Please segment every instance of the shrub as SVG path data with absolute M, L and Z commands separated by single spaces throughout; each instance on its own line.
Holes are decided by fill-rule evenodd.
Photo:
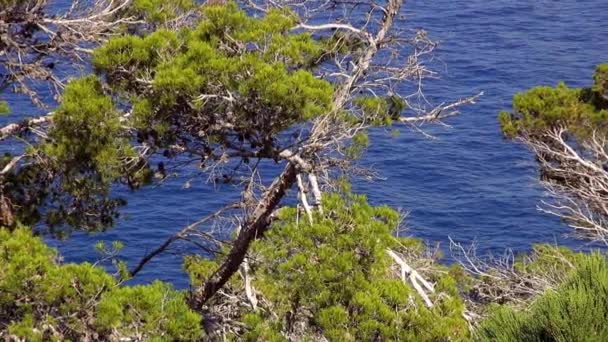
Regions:
M 62 265 L 57 262 L 58 256 L 56 251 L 46 245 L 26 228 L 19 228 L 13 231 L 0 230 L 0 336 L 7 333 L 30 341 L 71 339 L 78 340 L 93 338 L 128 337 L 174 341 L 179 340 L 194 340 L 202 335 L 199 316 L 189 309 L 181 293 L 172 289 L 170 285 L 157 282 L 151 285 L 131 287 L 122 286 L 110 275 L 100 268 L 87 263 Z
M 576 269 L 568 279 L 554 291 L 550 291 L 542 296 L 525 311 L 518 311 L 508 307 L 498 307 L 492 315 L 482 323 L 477 332 L 477 340 L 485 341 L 608 341 L 608 326 L 605 321 L 608 316 L 608 262 L 604 255 L 594 254 L 589 255 L 579 254 L 581 258 Z
M 368 204 L 365 197 L 349 195 L 345 197 L 333 194 L 323 199 L 323 213 L 315 213 L 314 224 L 309 224 L 305 217 L 298 214 L 295 208 L 283 208 L 276 222 L 264 238 L 253 243 L 250 257 L 252 284 L 259 296 L 260 308 L 256 311 L 241 308 L 241 316 L 233 318 L 246 324 L 245 332 L 237 338 L 252 341 L 278 341 L 291 340 L 314 341 L 326 339 L 330 341 L 412 341 L 467 340 L 469 334 L 468 325 L 462 317 L 464 306 L 458 295 L 455 283 L 445 272 L 434 278 L 436 294 L 431 296 L 435 306 L 429 310 L 413 288 L 403 282 L 393 270 L 394 262 L 387 253 L 387 247 L 403 253 L 413 265 L 423 260 L 424 245 L 418 241 L 394 236 L 399 220 L 399 214 L 386 206 L 374 207 Z M 195 282 L 204 277 L 212 267 L 208 263 L 189 258 L 187 266 Z M 234 277 L 228 285 L 242 292 L 243 283 L 239 277 Z M 208 305 L 222 305 L 216 302 Z
M 512 137 L 529 135 L 536 136 L 555 127 L 565 127 L 580 139 L 584 139 L 594 131 L 603 135 L 607 134 L 605 122 L 608 117 L 608 98 L 607 94 L 608 84 L 608 64 L 603 64 L 598 66 L 594 75 L 594 85 L 589 88 L 569 88 L 562 82 L 555 87 L 541 86 L 533 88 L 525 92 L 516 94 L 513 99 L 513 113 L 501 112 L 499 118 L 503 131 L 508 137 Z

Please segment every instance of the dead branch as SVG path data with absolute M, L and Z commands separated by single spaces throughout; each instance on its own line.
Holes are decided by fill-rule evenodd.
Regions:
M 308 174 L 308 178 L 312 192 L 314 200 L 314 204 L 321 214 L 323 212 L 321 204 L 322 196 L 317 177 L 313 172 L 312 172 Z
M 483 313 L 483 309 L 487 303 L 496 303 L 513 305 L 523 307 L 527 305 L 545 291 L 551 290 L 563 282 L 567 275 L 564 270 L 573 269 L 572 265 L 562 253 L 556 248 L 551 256 L 556 260 L 552 267 L 535 268 L 529 272 L 527 266 L 533 264 L 539 256 L 536 252 L 526 256 L 516 264 L 515 258 L 512 251 L 508 250 L 500 257 L 489 256 L 482 259 L 476 255 L 476 248 L 474 244 L 466 248 L 459 243 L 454 242 L 450 237 L 450 250 L 452 255 L 467 274 L 473 276 L 475 281 L 471 290 L 467 295 L 467 306 L 474 315 L 468 314 L 472 317 L 480 317 Z
M 1 182 L 3 177 L 15 167 L 20 160 L 25 156 L 22 155 L 18 155 L 20 156 L 13 157 L 9 163 L 7 163 L 0 173 L 0 182 Z
M 296 177 L 298 189 L 299 189 L 299 193 L 298 195 L 301 203 L 308 218 L 310 224 L 312 225 L 313 223 L 313 218 L 311 206 L 309 205 L 306 194 L 306 188 L 305 188 L 303 183 L 301 174 L 298 174 Z
M 427 114 L 420 115 L 416 116 L 406 117 L 403 116 L 399 118 L 399 121 L 405 123 L 424 122 L 428 122 L 439 121 L 459 114 L 459 111 L 455 109 L 463 105 L 468 104 L 475 104 L 476 101 L 485 93 L 481 92 L 476 95 L 464 98 L 454 102 L 447 105 L 443 104 L 437 106 Z
M 0 128 L 0 141 L 6 139 L 6 138 L 17 134 L 28 129 L 28 128 L 43 125 L 51 122 L 53 113 L 52 112 L 47 115 L 35 118 L 25 120 L 19 123 L 12 123 Z
M 566 128 L 555 128 L 534 136 L 526 135 L 520 139 L 536 154 L 541 170 L 541 182 L 555 201 L 543 201 L 538 210 L 563 218 L 574 230 L 577 236 L 602 242 L 608 245 L 608 165 L 607 138 L 595 131 L 588 137 L 575 138 Z
M 405 284 L 409 279 L 409 282 L 414 288 L 420 296 L 424 301 L 428 308 L 432 308 L 433 304 L 428 295 L 427 291 L 430 293 L 434 293 L 434 287 L 427 281 L 415 270 L 407 264 L 407 262 L 391 249 L 388 249 L 387 252 L 390 257 L 401 267 L 401 279 Z
M 44 107 L 45 103 L 39 96 L 35 83 L 47 83 L 57 99 L 65 84 L 65 80 L 60 79 L 54 68 L 63 61 L 70 61 L 74 64 L 82 66 L 88 59 L 93 47 L 106 41 L 126 26 L 143 24 L 143 22 L 128 14 L 127 8 L 132 4 L 132 0 L 74 0 L 69 10 L 63 13 L 53 13 L 47 0 L 39 0 L 32 6 L 33 1 L 25 1 L 7 5 L 0 12 L 0 63 L 3 67 L 3 82 L 14 87 L 15 91 L 28 95 L 36 105 Z
M 254 311 L 257 311 L 257 307 L 258 301 L 256 297 L 255 292 L 251 284 L 251 276 L 249 271 L 250 269 L 248 261 L 246 257 L 241 266 L 241 272 L 244 279 L 244 284 L 246 296 L 250 303 Z
M 143 268 L 148 263 L 157 256 L 164 252 L 175 242 L 179 240 L 187 240 L 189 234 L 195 230 L 195 228 L 217 218 L 225 212 L 232 209 L 241 208 L 241 203 L 235 203 L 224 207 L 213 213 L 185 227 L 177 233 L 168 238 L 158 247 L 144 256 L 134 268 L 129 273 L 131 277 L 135 277 Z M 217 243 L 221 243 L 209 234 L 204 234 L 205 239 Z M 199 236 L 202 233 L 198 232 Z

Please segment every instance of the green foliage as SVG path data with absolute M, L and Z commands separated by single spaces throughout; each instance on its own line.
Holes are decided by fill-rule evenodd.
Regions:
M 87 231 L 103 230 L 113 224 L 124 201 L 111 197 L 110 189 L 113 184 L 122 183 L 133 189 L 152 182 L 154 174 L 149 161 L 151 156 L 167 158 L 162 165 L 175 162 L 177 156 L 188 154 L 188 159 L 204 169 L 210 163 L 234 163 L 233 173 L 239 173 L 254 158 L 266 161 L 281 161 L 280 152 L 298 139 L 293 133 L 307 125 L 315 118 L 333 111 L 334 86 L 317 74 L 317 67 L 326 59 L 339 53 L 351 53 L 347 47 L 360 48 L 360 38 L 339 33 L 330 37 L 294 29 L 300 21 L 295 13 L 287 9 L 272 9 L 257 18 L 249 15 L 234 2 L 210 1 L 199 7 L 193 0 L 134 0 L 130 9 L 146 23 L 130 26 L 94 51 L 92 61 L 96 75 L 70 82 L 54 115 L 47 142 L 31 148 L 28 158 L 36 163 L 21 162 L 19 169 L 7 177 L 3 192 L 14 212 L 15 221 L 32 225 L 43 219 L 57 236 L 66 236 L 74 226 Z M 383 99 L 362 99 L 360 110 L 341 111 L 347 124 L 360 123 L 360 114 L 374 124 L 387 124 L 406 104 L 395 95 Z M 360 132 L 348 147 L 346 157 L 355 158 L 361 155 L 369 140 L 365 132 Z M 195 10 L 198 22 L 180 26 L 170 22 L 190 10 Z
M 184 258 L 184 269 L 188 274 L 190 278 L 191 284 L 200 284 L 207 280 L 219 266 L 217 262 L 213 260 L 206 259 L 196 255 L 189 255 Z
M 608 65 L 604 64 L 599 66 L 594 77 L 595 83 L 593 87 L 580 89 L 568 88 L 563 82 L 554 87 L 541 86 L 533 88 L 526 92 L 515 95 L 513 101 L 513 113 L 504 112 L 500 113 L 499 118 L 503 131 L 507 136 L 512 137 L 523 134 L 533 135 L 555 127 L 566 127 L 576 136 L 583 138 L 593 130 L 598 131 L 603 134 L 608 134 L 606 123 L 608 119 L 608 101 L 601 96 L 605 92 L 608 76 Z
M 365 130 L 354 135 L 352 141 L 350 145 L 346 150 L 346 155 L 350 158 L 354 159 L 360 157 L 369 145 L 369 135 Z
M 308 224 L 304 217 L 299 217 L 295 208 L 284 208 L 273 227 L 262 240 L 255 242 L 252 251 L 254 287 L 271 305 L 273 311 L 244 312 L 242 320 L 248 325 L 248 331 L 243 338 L 250 340 L 284 341 L 287 335 L 301 340 L 319 340 L 321 335 L 332 341 L 363 341 L 378 340 L 413 341 L 444 340 L 465 340 L 468 335 L 468 327 L 461 315 L 464 307 L 458 296 L 454 283 L 447 274 L 437 278 L 439 295 L 433 297 L 436 307 L 428 310 L 414 290 L 392 274 L 389 267 L 394 263 L 385 251 L 389 248 L 420 256 L 424 246 L 418 241 L 393 237 L 399 221 L 398 213 L 386 207 L 371 207 L 363 196 L 348 196 L 328 195 L 323 200 L 324 214 L 316 213 L 314 224 Z M 196 268 L 191 265 L 190 269 L 204 275 L 207 267 Z
M 186 307 L 184 295 L 174 291 L 170 285 L 157 281 L 150 285 L 144 286 L 122 287 L 110 292 L 104 296 L 97 306 L 97 317 L 96 324 L 101 331 L 105 331 L 109 334 L 114 328 L 127 336 L 133 336 L 141 331 L 145 331 L 148 338 L 156 337 L 160 340 L 168 340 L 193 341 L 198 339 L 202 336 L 199 324 L 201 320 L 199 315 L 193 312 Z
M 130 145 L 120 121 L 120 117 L 111 98 L 105 95 L 100 81 L 96 77 L 90 76 L 69 83 L 66 88 L 60 105 L 53 114 L 53 125 L 48 132 L 48 140 L 36 146 L 30 146 L 26 151 L 26 156 L 31 158 L 27 163 L 20 164 L 18 171 L 4 174 L 2 188 L 4 197 L 9 204 L 4 211 L 12 206 L 11 220 L 1 220 L 5 226 L 14 226 L 18 222 L 25 224 L 34 224 L 41 219 L 45 219 L 59 237 L 68 232 L 61 227 L 65 223 L 88 230 L 99 230 L 111 224 L 116 216 L 116 209 L 123 201 L 109 197 L 109 186 L 118 179 L 128 180 L 130 184 L 136 184 L 145 168 L 138 164 L 135 153 Z M 7 153 L 0 161 L 0 165 L 6 165 L 13 156 Z
M 40 330 L 36 329 L 35 323 L 33 318 L 31 314 L 26 314 L 21 321 L 13 323 L 8 326 L 8 333 L 12 335 L 24 338 L 28 341 L 37 342 L 43 341 L 43 334 Z
M 203 9 L 203 19 L 194 29 L 183 29 L 178 32 L 160 30 L 146 37 L 128 36 L 113 39 L 94 53 L 93 63 L 97 71 L 106 75 L 110 85 L 119 90 L 122 96 L 132 99 L 134 106 L 133 122 L 137 128 L 152 130 L 161 142 L 173 142 L 181 134 L 204 132 L 209 141 L 216 141 L 225 130 L 214 115 L 218 112 L 225 112 L 224 123 L 229 125 L 238 135 L 250 137 L 252 145 L 270 143 L 273 135 L 295 124 L 327 112 L 330 108 L 333 90 L 330 84 L 316 78 L 302 67 L 323 54 L 323 44 L 317 42 L 308 34 L 293 34 L 289 32 L 296 22 L 293 13 L 281 10 L 271 10 L 264 18 L 251 18 L 233 2 L 224 6 L 206 5 Z M 151 90 L 140 82 L 146 79 L 150 80 Z M 213 94 L 210 98 L 198 97 L 202 94 Z
M 573 270 L 586 261 L 588 255 L 581 253 L 577 253 L 565 247 L 554 246 L 547 244 L 538 244 L 533 246 L 532 251 L 528 254 L 519 255 L 514 264 L 514 269 L 518 272 L 532 274 L 546 274 L 551 273 L 553 278 L 564 279 L 568 277 Z
M 354 100 L 356 106 L 363 112 L 363 116 L 369 121 L 373 123 L 390 123 L 391 118 L 388 113 L 388 103 L 385 98 L 375 97 L 360 97 Z
M 506 307 L 498 307 L 491 317 L 484 321 L 478 330 L 477 339 L 481 341 L 602 341 L 608 340 L 608 327 L 605 323 L 608 312 L 608 262 L 605 256 L 596 253 L 589 255 L 579 254 L 575 257 L 580 260 L 573 274 L 560 286 L 554 291 L 548 292 L 534 302 L 527 311 L 519 311 Z
M 10 108 L 7 102 L 3 101 L 0 101 L 0 115 L 4 114 L 8 114 L 10 112 Z
M 61 265 L 57 263 L 58 256 L 55 250 L 45 245 L 40 238 L 34 237 L 29 229 L 19 228 L 11 232 L 0 229 L 0 327 L 8 327 L 8 333 L 31 340 L 59 340 L 68 339 L 79 340 L 94 333 L 104 336 L 116 335 L 133 337 L 137 333 L 144 338 L 159 338 L 163 340 L 193 340 L 201 336 L 200 317 L 189 309 L 182 294 L 159 282 L 147 286 L 121 287 L 115 279 L 100 268 L 87 263 Z
M 72 172 L 72 176 L 89 177 L 92 171 L 101 184 L 107 184 L 112 180 L 120 176 L 123 159 L 134 155 L 126 139 L 122 136 L 122 132 L 119 114 L 114 108 L 111 98 L 103 94 L 102 85 L 96 77 L 90 76 L 72 82 L 66 87 L 61 104 L 53 116 L 54 125 L 49 135 L 53 142 L 43 147 L 46 153 L 56 159 L 57 163 L 62 165 L 66 172 Z
M 146 22 L 150 24 L 163 24 L 178 17 L 187 11 L 195 8 L 196 2 L 192 0 L 135 0 L 132 5 L 131 10 L 145 19 Z
M 109 187 L 116 180 L 126 180 L 133 186 L 141 182 L 143 166 L 139 165 L 139 161 L 126 136 L 117 111 L 111 98 L 104 94 L 101 82 L 93 75 L 69 83 L 64 92 L 62 102 L 53 115 L 53 127 L 48 131 L 49 141 L 30 152 L 41 155 L 42 165 L 36 164 L 29 170 L 30 174 L 23 169 L 14 181 L 16 191 L 29 187 L 41 192 L 35 198 L 47 198 L 54 204 L 44 215 L 51 228 L 65 223 L 89 230 L 99 230 L 111 224 L 116 216 L 116 208 L 122 204 L 122 200 L 109 198 Z M 14 198 L 19 199 L 19 194 L 13 194 Z
M 355 99 L 354 103 L 357 108 L 362 111 L 362 119 L 374 125 L 389 125 L 400 117 L 402 112 L 407 108 L 406 102 L 400 97 L 394 94 L 384 98 L 382 97 L 360 97 Z
M 608 102 L 608 63 L 606 64 L 602 64 L 598 66 L 595 72 L 594 76 L 594 80 L 593 91 L 599 94 L 603 99 L 603 100 Z

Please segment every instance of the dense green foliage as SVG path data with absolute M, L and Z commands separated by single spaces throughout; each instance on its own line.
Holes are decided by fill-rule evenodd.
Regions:
M 49 133 L 52 138 L 52 142 L 47 144 L 42 149 L 62 166 L 67 178 L 79 177 L 81 181 L 94 175 L 101 184 L 107 184 L 112 180 L 121 176 L 121 167 L 126 163 L 120 159 L 134 155 L 127 140 L 123 138 L 119 114 L 115 111 L 112 99 L 103 94 L 99 80 L 93 76 L 90 76 L 71 82 L 64 92 L 62 101 L 53 116 L 54 126 Z
M 150 130 L 157 144 L 179 141 L 187 136 L 198 136 L 202 143 L 209 146 L 224 139 L 224 135 L 231 132 L 244 137 L 251 145 L 272 148 L 273 135 L 297 123 L 328 111 L 332 96 L 332 87 L 326 82 L 318 79 L 301 67 L 318 58 L 323 52 L 323 46 L 311 38 L 309 34 L 290 34 L 289 30 L 295 25 L 295 17 L 286 11 L 273 10 L 261 19 L 253 19 L 231 2 L 225 6 L 205 6 L 203 19 L 195 29 L 184 29 L 178 32 L 159 30 L 145 37 L 127 36 L 113 39 L 95 52 L 93 62 L 97 70 L 107 76 L 110 85 L 118 89 L 120 94 L 132 100 L 134 105 L 134 127 L 144 130 Z
M 112 197 L 111 186 L 118 183 L 134 189 L 154 181 L 153 174 L 162 178 L 173 163 L 185 169 L 184 157 L 191 161 L 187 165 L 199 169 L 218 164 L 232 171 L 217 178 L 227 182 L 250 171 L 248 163 L 277 162 L 281 160 L 280 152 L 301 142 L 301 138 L 293 133 L 321 115 L 332 111 L 334 85 L 318 75 L 318 67 L 333 56 L 356 54 L 351 49 L 360 49 L 362 37 L 337 32 L 326 35 L 295 30 L 300 19 L 289 9 L 273 9 L 259 17 L 252 16 L 232 2 L 209 2 L 200 7 L 190 0 L 161 1 L 153 0 L 137 0 L 128 8 L 146 23 L 143 30 L 128 27 L 94 50 L 92 62 L 96 75 L 74 80 L 67 85 L 46 136 L 42 139 L 23 134 L 32 141 L 27 156 L 3 181 L 1 204 L 12 214 L 0 220 L 7 228 L 21 224 L 32 225 L 44 220 L 54 233 L 64 236 L 74 228 L 90 231 L 102 230 L 112 225 L 124 200 Z M 390 124 L 405 108 L 405 102 L 395 94 L 384 97 L 361 97 L 339 112 L 345 126 L 362 122 L 379 125 Z M 344 158 L 358 158 L 369 143 L 366 131 L 361 130 L 344 147 Z M 196 10 L 195 21 L 185 25 L 169 24 L 189 10 Z M 0 168 L 9 163 L 14 156 L 8 155 L 0 161 Z
M 146 19 L 146 23 L 151 24 L 162 24 L 175 19 L 188 10 L 192 9 L 196 6 L 196 2 L 192 0 L 173 0 L 169 1 L 165 0 L 135 0 L 129 10 Z
M 48 132 L 50 141 L 28 149 L 35 162 L 23 166 L 18 173 L 9 173 L 3 181 L 3 194 L 8 198 L 15 209 L 15 215 L 22 224 L 33 224 L 43 216 L 51 227 L 65 223 L 86 230 L 99 230 L 111 224 L 116 215 L 114 209 L 123 202 L 109 197 L 109 188 L 113 182 L 121 179 L 133 186 L 139 183 L 146 175 L 122 128 L 119 113 L 115 110 L 112 99 L 103 93 L 100 81 L 94 75 L 71 82 L 66 88 L 61 103 L 53 115 L 55 125 Z M 0 166 L 10 161 L 10 155 L 0 162 Z M 49 205 L 44 208 L 39 206 L 46 201 Z M 10 226 L 10 222 L 4 222 L 5 226 Z
M 526 311 L 519 311 L 506 307 L 501 307 L 495 310 L 494 314 L 482 324 L 478 330 L 478 339 L 484 341 L 606 341 L 608 337 L 608 327 L 605 320 L 608 315 L 608 262 L 604 255 L 596 254 L 587 255 L 578 253 L 572 260 L 575 267 L 571 269 L 572 274 L 565 282 L 554 290 L 548 292 L 537 300 Z
M 200 158 L 193 165 L 203 168 L 207 162 L 227 161 L 232 157 L 245 169 L 252 158 L 279 160 L 278 152 L 294 141 L 283 132 L 330 111 L 334 87 L 328 82 L 314 76 L 310 68 L 329 54 L 325 40 L 313 38 L 311 34 L 292 32 L 297 23 L 296 15 L 286 10 L 272 10 L 260 18 L 253 18 L 231 2 L 225 5 L 205 5 L 200 10 L 202 16 L 197 24 L 178 29 L 159 28 L 149 34 L 116 36 L 94 52 L 93 65 L 100 77 L 90 76 L 69 83 L 55 112 L 47 141 L 41 145 L 33 144 L 28 156 L 32 162 L 20 165 L 19 171 L 7 176 L 2 188 L 4 205 L 13 211 L 11 220 L 2 220 L 4 225 L 13 226 L 19 222 L 30 225 L 44 219 L 56 232 L 66 232 L 65 225 L 87 230 L 99 230 L 110 226 L 117 215 L 117 209 L 123 202 L 110 196 L 110 185 L 120 182 L 136 188 L 151 181 L 154 167 L 148 160 L 154 155 L 165 157 L 170 164 L 181 153 Z M 140 0 L 134 2 L 132 9 L 162 21 L 191 8 L 191 1 L 160 1 Z M 0 163 L 0 168 L 10 161 L 12 156 L 6 156 Z
M 415 261 L 421 260 L 424 247 L 419 241 L 393 236 L 400 219 L 398 213 L 386 207 L 371 207 L 363 196 L 327 195 L 323 202 L 324 214 L 316 214 L 312 225 L 300 219 L 295 208 L 284 208 L 267 236 L 255 244 L 251 252 L 253 285 L 265 304 L 258 311 L 242 308 L 237 317 L 247 329 L 233 338 L 250 340 L 285 340 L 289 337 L 304 340 L 316 340 L 322 336 L 332 341 L 359 340 L 431 341 L 444 340 L 466 340 L 469 336 L 468 326 L 462 315 L 465 306 L 459 297 L 455 282 L 445 271 L 430 279 L 436 283 L 436 293 L 431 296 L 435 306 L 429 310 L 414 290 L 399 278 L 399 272 L 393 269 L 394 262 L 386 253 L 388 247 Z M 183 294 L 160 282 L 145 286 L 124 287 L 101 269 L 87 263 L 62 265 L 57 262 L 58 255 L 27 229 L 19 228 L 11 232 L 0 230 L 0 333 L 10 334 L 31 340 L 66 339 L 76 340 L 95 335 L 99 338 L 135 337 L 147 340 L 196 340 L 202 336 L 201 318 L 188 308 Z M 216 266 L 214 261 L 191 257 L 186 260 L 186 267 L 196 284 L 205 278 Z M 236 276 L 229 285 L 233 290 L 243 292 L 244 282 Z
M 34 237 L 29 229 L 20 228 L 11 232 L 0 229 L 0 336 L 5 333 L 24 338 L 28 341 L 102 339 L 128 337 L 150 340 L 194 340 L 203 335 L 200 325 L 201 317 L 188 308 L 183 294 L 172 289 L 169 285 L 158 282 L 146 286 L 124 287 L 118 284 L 113 277 L 100 268 L 87 263 L 77 264 L 58 264 L 56 250 L 45 245 L 40 238 Z
M 513 101 L 513 113 L 502 112 L 499 117 L 504 133 L 511 137 L 524 134 L 535 135 L 548 129 L 558 127 L 564 127 L 576 135 L 583 136 L 588 135 L 592 129 L 608 135 L 608 100 L 606 96 L 608 85 L 608 63 L 599 66 L 595 72 L 593 88 L 569 88 L 562 82 L 556 87 L 539 86 L 523 93 L 515 94 Z
M 462 315 L 465 306 L 459 296 L 457 282 L 438 266 L 429 274 L 437 292 L 431 296 L 435 306 L 429 310 L 414 290 L 400 280 L 386 251 L 387 247 L 399 252 L 409 260 L 422 260 L 423 245 L 419 241 L 393 236 L 399 215 L 388 207 L 370 207 L 363 196 L 328 195 L 323 199 L 324 214 L 317 213 L 312 225 L 298 216 L 294 208 L 283 209 L 271 231 L 253 247 L 250 259 L 252 282 L 260 302 L 257 311 L 241 306 L 235 318 L 245 330 L 232 337 L 238 340 L 284 341 L 288 338 L 313 341 L 325 338 L 331 341 L 363 340 L 408 341 L 470 340 L 468 326 Z M 183 294 L 160 282 L 145 286 L 124 287 L 102 269 L 89 264 L 59 264 L 57 253 L 24 227 L 12 231 L 0 230 L 0 337 L 18 336 L 31 341 L 95 338 L 101 339 L 127 337 L 149 340 L 197 340 L 203 336 L 200 316 L 189 309 Z M 538 299 L 525 311 L 507 306 L 491 306 L 490 317 L 482 322 L 475 335 L 477 340 L 500 341 L 552 341 L 605 340 L 608 336 L 604 322 L 608 311 L 608 262 L 604 255 L 575 253 L 563 248 L 540 245 L 535 247 L 534 262 L 515 263 L 515 270 L 546 277 L 550 274 L 562 284 Z M 187 259 L 186 266 L 196 284 L 216 267 L 215 262 L 192 257 Z M 236 276 L 226 289 L 243 293 L 244 282 Z
M 604 100 L 608 101 L 608 64 L 602 64 L 597 67 L 594 77 L 593 91 L 600 95 Z
M 274 226 L 264 238 L 256 242 L 251 251 L 253 287 L 270 305 L 256 312 L 244 311 L 240 319 L 248 326 L 247 331 L 242 337 L 251 341 L 280 341 L 290 339 L 316 342 L 322 336 L 331 341 L 419 341 L 466 340 L 469 333 L 468 326 L 462 315 L 464 304 L 460 299 L 453 279 L 446 274 L 434 278 L 437 293 L 432 296 L 435 306 L 429 310 L 411 285 L 404 284 L 392 267 L 394 262 L 387 253 L 387 247 L 399 251 L 413 260 L 420 260 L 424 246 L 418 241 L 393 236 L 400 219 L 398 213 L 386 207 L 371 207 L 363 196 L 350 196 L 328 195 L 323 200 L 323 214 L 317 213 L 313 225 L 298 215 L 296 208 L 284 208 Z M 205 277 L 208 269 L 213 269 L 207 261 L 201 262 L 191 258 L 186 266 L 196 282 Z M 243 286 L 239 280 L 231 286 Z

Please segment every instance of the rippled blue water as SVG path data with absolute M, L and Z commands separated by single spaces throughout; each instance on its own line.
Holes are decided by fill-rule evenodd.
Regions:
M 377 168 L 386 180 L 370 183 L 358 182 L 355 190 L 368 194 L 373 203 L 384 203 L 410 211 L 408 221 L 409 233 L 445 247 L 449 235 L 457 241 L 470 242 L 476 240 L 481 250 L 487 252 L 500 252 L 506 248 L 523 251 L 538 242 L 559 242 L 575 248 L 585 248 L 585 243 L 564 238 L 567 228 L 556 219 L 538 212 L 536 207 L 544 193 L 535 180 L 537 176 L 533 158 L 523 147 L 502 139 L 496 119 L 498 110 L 509 108 L 512 95 L 538 84 L 553 85 L 562 80 L 573 86 L 588 86 L 595 65 L 608 59 L 608 0 L 515 1 L 495 0 L 441 0 L 429 1 L 413 0 L 405 3 L 406 25 L 411 28 L 424 27 L 441 45 L 435 56 L 439 62 L 442 79 L 428 83 L 426 89 L 435 102 L 447 101 L 483 90 L 486 94 L 476 106 L 464 108 L 461 116 L 448 120 L 451 128 L 428 126 L 423 127 L 439 139 L 430 140 L 415 132 L 404 130 L 399 137 L 393 138 L 383 132 L 375 132 L 372 146 L 365 160 Z M 189 189 L 181 189 L 186 177 L 158 188 L 148 188 L 128 196 L 127 216 L 112 231 L 92 236 L 77 235 L 66 242 L 56 242 L 67 261 L 93 261 L 97 259 L 92 247 L 96 240 L 123 240 L 126 246 L 123 256 L 132 263 L 181 227 L 226 202 L 226 198 L 235 196 L 231 188 L 222 188 L 215 191 L 200 180 L 193 181 Z M 138 277 L 137 282 L 147 282 L 157 278 L 174 282 L 179 287 L 188 284 L 180 269 L 181 259 L 173 255 L 165 255 L 152 263 Z M 22 99 L 10 99 L 13 105 L 28 107 Z

